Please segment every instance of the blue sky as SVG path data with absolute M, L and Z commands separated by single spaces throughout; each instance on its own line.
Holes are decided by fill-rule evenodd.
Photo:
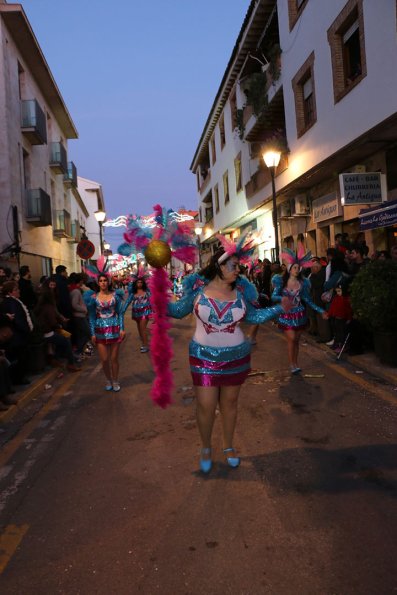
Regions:
M 69 158 L 75 162 L 79 175 L 102 183 L 109 218 L 131 213 L 148 214 L 156 202 L 175 209 L 181 206 L 196 208 L 195 178 L 189 167 L 207 117 L 251 0 L 120 0 L 116 3 L 105 0 L 22 0 L 22 4 L 78 130 L 80 139 L 69 142 Z M 105 234 L 115 249 L 118 234 L 108 229 Z

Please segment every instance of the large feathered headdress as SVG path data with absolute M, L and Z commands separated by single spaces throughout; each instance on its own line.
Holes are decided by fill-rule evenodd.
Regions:
M 129 280 L 132 283 L 138 280 L 144 280 L 146 281 L 150 276 L 150 272 L 141 264 L 139 264 L 137 272 L 130 275 Z
M 218 264 L 221 264 L 231 256 L 236 256 L 240 262 L 246 264 L 250 263 L 253 254 L 257 244 L 256 238 L 250 233 L 241 236 L 236 243 L 220 234 L 217 234 L 217 238 L 220 242 L 225 251 L 218 259 Z
M 300 269 L 304 268 L 308 268 L 312 266 L 312 255 L 309 250 L 305 255 L 305 250 L 303 244 L 299 242 L 296 252 L 287 248 L 284 249 L 281 253 L 281 257 L 287 266 L 289 272 L 291 268 L 295 263 L 299 265 Z
M 111 276 L 111 272 L 108 270 L 109 266 L 108 260 L 105 256 L 101 255 L 96 262 L 96 266 L 93 264 L 87 264 L 83 267 L 83 271 L 89 276 L 96 279 L 100 275 L 106 275 L 106 276 L 110 282 Z

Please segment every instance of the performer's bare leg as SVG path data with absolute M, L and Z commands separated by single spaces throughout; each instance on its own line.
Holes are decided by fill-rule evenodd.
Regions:
M 141 319 L 137 322 L 138 324 L 138 328 L 140 337 L 142 344 L 142 346 L 147 347 L 148 343 L 147 326 L 147 322 L 149 322 L 145 319 Z
M 119 363 L 118 359 L 119 353 L 120 343 L 114 343 L 110 345 L 110 364 L 111 372 L 113 380 L 114 381 L 118 382 L 119 372 Z
M 196 417 L 203 448 L 207 449 L 211 448 L 211 438 L 215 417 L 215 413 L 219 397 L 219 387 L 207 387 L 195 386 L 196 402 Z M 210 453 L 202 458 L 212 458 Z
M 222 424 L 223 436 L 223 445 L 224 449 L 233 447 L 233 438 L 237 419 L 238 405 L 238 398 L 241 386 L 242 385 L 236 386 L 222 386 L 220 392 L 220 398 L 219 400 Z
M 103 371 L 107 380 L 111 383 L 112 382 L 112 378 L 110 364 L 110 349 L 108 345 L 97 343 L 98 352 L 101 362 Z
M 287 340 L 288 357 L 289 363 L 291 367 L 295 367 L 294 363 L 295 357 L 295 331 L 291 330 L 286 330 L 285 333 Z

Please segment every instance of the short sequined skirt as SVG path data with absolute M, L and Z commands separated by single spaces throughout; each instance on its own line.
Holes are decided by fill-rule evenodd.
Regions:
M 305 309 L 301 309 L 297 311 L 291 311 L 287 313 L 283 313 L 278 320 L 278 327 L 282 330 L 304 330 L 308 325 L 308 320 Z
M 243 384 L 250 370 L 250 358 L 251 346 L 250 342 L 245 342 L 233 347 L 210 347 L 191 341 L 189 348 L 189 357 L 191 373 L 194 386 L 235 386 Z
M 95 329 L 96 344 L 103 344 L 108 345 L 121 342 L 120 331 L 120 325 L 114 325 L 112 326 L 97 326 Z

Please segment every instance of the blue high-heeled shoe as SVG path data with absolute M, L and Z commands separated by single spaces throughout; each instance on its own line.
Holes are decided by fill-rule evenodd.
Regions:
M 203 459 L 201 456 L 199 461 L 201 473 L 202 471 L 204 474 L 208 474 L 211 470 L 212 466 L 212 462 L 211 458 L 209 458 Z M 210 455 L 211 453 L 211 448 L 202 448 L 201 451 L 201 455 Z
M 240 464 L 240 458 L 238 457 L 233 457 L 227 456 L 226 458 L 227 462 L 230 467 L 235 468 L 239 466 Z M 235 452 L 235 448 L 231 447 L 223 450 L 224 454 L 226 454 L 230 452 Z

